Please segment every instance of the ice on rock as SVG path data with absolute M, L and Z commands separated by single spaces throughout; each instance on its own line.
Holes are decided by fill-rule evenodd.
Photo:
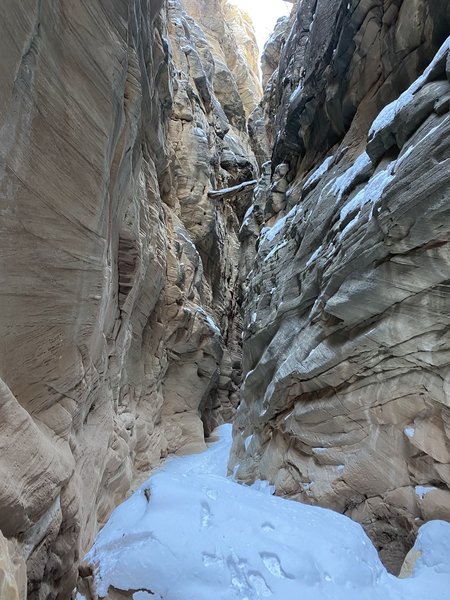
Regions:
M 246 375 L 244 379 L 244 385 L 245 383 L 250 376 L 251 376 L 254 371 L 253 369 L 249 371 Z
M 258 481 L 252 486 L 240 485 L 226 476 L 232 426 L 226 425 L 218 429 L 219 441 L 210 445 L 205 453 L 170 459 L 132 496 L 116 509 L 100 533 L 86 558 L 95 568 L 98 596 L 105 596 L 110 586 L 123 590 L 144 590 L 135 594 L 137 600 L 145 600 L 145 590 L 151 590 L 152 597 L 167 600 L 256 600 L 262 598 L 284 600 L 443 600 L 450 589 L 450 523 L 428 523 L 421 528 L 416 545 L 422 553 L 412 578 L 398 579 L 387 572 L 361 526 L 344 516 L 329 510 L 305 505 L 275 496 L 269 482 Z M 151 497 L 144 493 L 145 488 L 151 488 Z
M 183 232 L 179 231 L 178 230 L 178 235 L 193 249 L 196 254 L 198 254 L 197 250 L 192 240 L 186 235 Z
M 409 438 L 413 438 L 415 433 L 415 429 L 411 427 L 408 427 L 404 429 L 404 431 L 405 435 Z
M 241 226 L 239 232 L 240 233 L 247 227 L 250 225 L 251 216 L 252 216 L 254 209 L 254 205 L 251 205 L 247 210 L 244 216 L 244 218 Z
M 255 490 L 261 493 L 270 495 L 274 494 L 275 490 L 275 486 L 271 485 L 268 481 L 264 480 L 256 480 L 250 487 Z
M 252 214 L 254 210 L 254 205 L 252 204 L 247 210 L 244 216 L 244 221 L 248 219 L 249 219 Z

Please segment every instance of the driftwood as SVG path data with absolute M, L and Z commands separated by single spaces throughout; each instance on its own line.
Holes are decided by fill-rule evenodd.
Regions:
M 245 192 L 252 191 L 255 187 L 257 183 L 257 180 L 250 180 L 252 181 L 247 181 L 232 187 L 226 188 L 219 190 L 212 190 L 208 192 L 208 197 L 212 199 L 225 199 Z

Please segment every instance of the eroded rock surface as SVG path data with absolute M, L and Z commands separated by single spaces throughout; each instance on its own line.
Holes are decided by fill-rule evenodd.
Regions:
M 124 498 L 135 481 L 168 454 L 203 448 L 204 432 L 233 413 L 240 376 L 240 315 L 233 289 L 239 266 L 238 230 L 251 194 L 215 201 L 207 192 L 254 178 L 257 168 L 247 137 L 246 118 L 258 100 L 259 86 L 248 60 L 254 50 L 252 34 L 237 12 L 226 24 L 227 3 L 217 0 L 202 9 L 192 0 L 181 2 L 107 0 L 101 3 L 44 0 L 6 1 L 0 6 L 0 187 L 1 352 L 0 357 L 0 531 L 18 544 L 18 555 L 28 566 L 28 598 L 33 599 L 68 599 L 75 585 L 77 563 L 113 507 Z M 245 50 L 240 47 L 239 35 L 247 40 Z M 250 77 L 255 88 L 243 84 Z
M 235 424 L 234 448 L 230 466 L 241 480 L 267 479 L 276 485 L 277 493 L 340 511 L 363 524 L 390 570 L 397 572 L 421 522 L 431 519 L 450 519 L 450 374 L 449 361 L 450 203 L 449 42 L 432 59 L 450 32 L 450 3 L 441 1 L 329 2 L 325 0 L 300 0 L 290 21 L 278 69 L 271 75 L 262 106 L 274 151 L 256 190 L 254 203 L 241 230 L 241 239 L 249 260 L 256 250 L 256 259 L 244 285 L 246 289 L 243 396 Z

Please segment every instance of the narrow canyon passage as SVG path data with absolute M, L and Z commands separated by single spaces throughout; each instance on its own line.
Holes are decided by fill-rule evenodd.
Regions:
M 259 22 L 265 9 L 246 0 L 25 0 L 0 1 L 0 451 L 0 600 L 85 600 L 132 598 L 253 600 L 259 598 L 430 600 L 450 598 L 449 534 L 450 510 L 450 0 L 282 0 L 283 12 L 260 57 L 252 19 L 239 6 L 246 5 Z M 222 440 L 211 446 L 219 425 Z

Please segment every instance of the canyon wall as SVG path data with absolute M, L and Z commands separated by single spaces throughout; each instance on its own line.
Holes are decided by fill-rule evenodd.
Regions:
M 78 561 L 115 505 L 124 498 L 134 484 L 167 454 L 203 448 L 205 431 L 234 413 L 241 370 L 241 322 L 234 284 L 239 272 L 239 223 L 251 199 L 251 193 L 214 198 L 207 193 L 255 178 L 257 166 L 247 136 L 247 117 L 259 99 L 255 42 L 249 23 L 222 0 L 204 3 L 154 0 L 108 0 L 98 3 L 87 0 L 5 0 L 0 6 L 0 185 L 1 189 L 0 252 L 0 333 L 0 532 L 0 572 L 3 599 L 21 597 L 27 568 L 29 599 L 68 599 L 75 585 Z
M 360 522 L 374 542 L 385 564 L 395 573 L 413 541 L 418 525 L 429 519 L 450 519 L 450 308 L 449 297 L 450 271 L 450 55 L 449 50 L 450 2 L 437 0 L 371 0 L 359 1 L 299 0 L 288 22 L 281 22 L 267 47 L 263 71 L 268 82 L 255 121 L 266 123 L 266 146 L 273 149 L 240 232 L 244 258 L 245 320 L 242 401 L 235 420 L 233 453 L 229 464 L 240 481 L 267 479 L 274 483 L 278 494 L 337 510 Z

